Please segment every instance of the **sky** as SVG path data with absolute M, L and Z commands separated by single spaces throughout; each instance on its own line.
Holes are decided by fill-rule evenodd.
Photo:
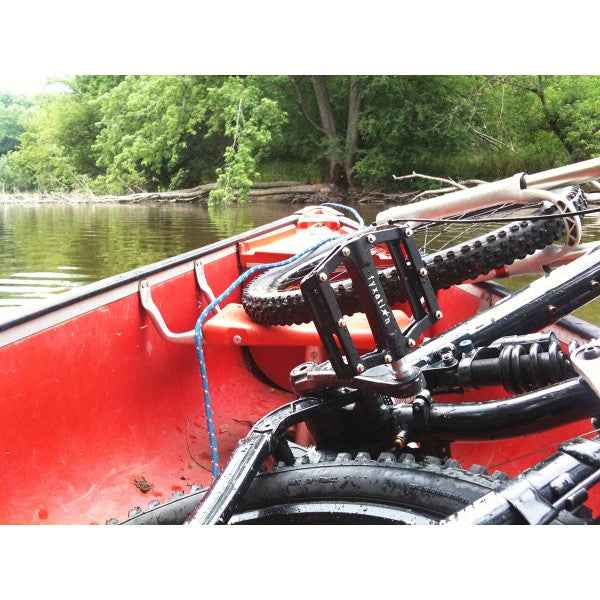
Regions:
M 167 11 L 162 0 L 109 0 L 74 3 L 70 0 L 22 0 L 4 3 L 0 16 L 1 23 L 0 90 L 16 94 L 48 93 L 62 88 L 45 84 L 48 77 L 82 74 L 455 74 L 597 74 L 599 70 L 595 37 L 585 26 L 600 18 L 600 3 L 569 0 L 568 11 L 561 0 L 545 0 L 543 11 L 537 4 L 514 0 L 486 4 L 471 0 L 428 0 L 424 2 L 391 2 L 387 0 L 303 0 L 301 11 L 292 2 L 284 8 L 280 0 L 224 0 L 218 3 L 169 0 Z
M 13 95 L 29 95 L 65 92 L 67 88 L 63 84 L 57 83 L 49 83 L 50 76 L 30 74 L 8 74 L 0 72 L 0 93 L 7 92 Z M 70 76 L 63 76 L 59 79 L 68 79 Z

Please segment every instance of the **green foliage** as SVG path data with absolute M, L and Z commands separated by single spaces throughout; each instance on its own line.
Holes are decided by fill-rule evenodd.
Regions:
M 335 152 L 344 160 L 350 76 L 327 76 L 327 87 L 338 138 L 329 139 L 319 131 L 320 117 L 311 77 L 269 76 L 104 76 L 76 76 L 69 84 L 72 92 L 30 99 L 0 95 L 0 184 L 7 188 L 56 190 L 88 187 L 97 193 L 174 189 L 217 181 L 211 200 L 214 204 L 246 199 L 252 181 L 286 179 L 317 181 L 329 178 L 328 154 Z M 362 76 L 357 79 L 362 92 L 358 140 L 354 156 L 353 179 L 360 184 L 393 186 L 392 176 L 416 171 L 457 178 L 496 179 L 522 170 L 531 172 L 600 155 L 600 78 L 595 76 L 527 76 Z
M 324 165 L 315 162 L 293 161 L 263 161 L 260 166 L 260 172 L 255 181 L 260 182 L 287 181 L 295 181 L 309 183 L 321 181 L 327 177 L 327 170 Z
M 547 93 L 549 99 L 550 109 L 554 113 L 558 126 L 563 132 L 565 141 L 572 147 L 572 159 L 581 160 L 600 154 L 600 77 L 596 76 L 583 77 L 579 76 L 562 76 L 549 78 Z
M 19 150 L 9 153 L 7 162 L 11 175 L 11 185 L 25 190 L 32 187 L 45 190 L 49 189 L 83 187 L 86 176 L 93 177 L 98 174 L 92 147 L 97 131 L 96 125 L 97 115 L 92 104 L 72 93 L 43 97 L 24 124 L 25 130 L 21 137 Z
M 465 96 L 477 83 L 477 78 L 455 77 L 390 77 L 380 76 L 372 78 L 364 91 L 364 107 L 359 124 L 362 144 L 357 153 L 357 160 L 352 173 L 362 183 L 389 183 L 393 174 L 399 175 L 408 172 L 431 157 L 467 150 L 471 136 L 467 134 L 470 103 L 465 101 Z
M 233 138 L 232 144 L 225 149 L 224 165 L 217 169 L 216 189 L 210 192 L 210 202 L 225 203 L 235 200 L 245 202 L 252 183 L 258 176 L 256 169 L 262 154 L 273 138 L 280 133 L 281 128 L 287 117 L 286 113 L 280 110 L 276 101 L 263 97 L 260 88 L 252 83 L 251 78 L 230 77 L 218 88 L 209 88 L 208 95 L 211 111 L 209 122 L 211 129 L 216 131 L 223 127 L 227 137 Z
M 142 188 L 163 189 L 170 187 L 173 181 L 177 186 L 187 175 L 186 159 L 188 146 L 198 133 L 207 110 L 206 91 L 211 78 L 188 76 L 127 76 L 118 85 L 99 95 L 96 101 L 102 116 L 99 124 L 100 130 L 93 148 L 98 154 L 98 165 L 104 169 L 105 176 L 99 181 L 111 191 Z
M 0 94 L 0 156 L 5 154 L 18 148 L 19 144 L 19 139 L 25 129 L 23 124 L 26 120 L 32 104 L 27 98 L 20 96 L 11 96 L 7 94 Z

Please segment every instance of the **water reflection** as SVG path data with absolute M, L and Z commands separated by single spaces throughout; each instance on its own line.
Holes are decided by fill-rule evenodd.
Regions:
M 58 293 L 197 248 L 293 213 L 297 207 L 273 203 L 257 203 L 244 206 L 222 207 L 177 204 L 161 205 L 42 204 L 36 205 L 0 205 L 0 319 L 4 319 Z
M 58 293 L 188 251 L 292 214 L 299 207 L 272 202 L 253 202 L 240 206 L 223 207 L 192 204 L 146 205 L 68 204 L 0 205 L 0 321 L 8 318 Z M 585 240 L 600 240 L 600 217 L 590 216 L 585 219 Z M 385 207 L 381 205 L 356 206 L 367 224 Z M 590 304 L 578 314 L 584 318 L 600 323 L 598 302 Z M 521 287 L 531 279 L 519 278 L 515 281 L 501 280 L 511 286 Z

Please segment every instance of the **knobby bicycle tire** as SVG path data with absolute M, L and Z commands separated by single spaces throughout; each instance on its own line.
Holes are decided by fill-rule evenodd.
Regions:
M 271 470 L 258 473 L 229 523 L 234 524 L 434 524 L 456 512 L 491 491 L 499 488 L 509 477 L 498 470 L 490 476 L 486 468 L 475 464 L 468 470 L 463 470 L 459 462 L 452 459 L 444 461 L 434 457 L 426 457 L 423 462 L 417 462 L 413 455 L 406 453 L 397 458 L 393 453 L 383 453 L 374 461 L 368 453 L 358 453 L 354 459 L 348 453 L 324 453 L 315 451 L 300 458 L 291 467 L 280 463 Z M 121 524 L 182 524 L 205 492 L 191 494 L 174 499 L 162 506 L 154 506 L 146 512 L 138 511 Z M 588 520 L 563 511 L 553 524 L 583 524 Z
M 436 290 L 448 288 L 500 268 L 544 248 L 559 239 L 564 233 L 564 224 L 561 218 L 533 219 L 523 217 L 493 231 L 441 251 L 425 256 L 424 260 L 432 286 Z M 242 305 L 252 320 L 263 325 L 288 325 L 309 322 L 312 318 L 298 286 L 289 290 L 288 282 L 300 279 L 324 258 L 325 252 L 321 250 L 300 259 L 291 265 L 270 270 L 252 280 L 243 290 Z M 350 277 L 335 282 L 333 289 L 343 315 L 351 315 L 362 310 L 357 296 L 353 291 Z M 404 291 L 397 279 L 395 266 L 379 271 L 381 282 L 390 304 L 405 301 Z M 572 187 L 563 192 L 579 211 L 586 206 L 585 197 L 580 187 Z M 552 206 L 532 214 L 541 215 L 555 213 L 557 209 Z

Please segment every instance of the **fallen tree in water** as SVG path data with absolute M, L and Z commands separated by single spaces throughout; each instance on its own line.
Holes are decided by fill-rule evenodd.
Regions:
M 395 181 L 416 180 L 429 181 L 444 186 L 433 189 L 419 190 L 406 190 L 393 192 L 372 188 L 362 188 L 342 189 L 331 184 L 319 183 L 304 183 L 296 181 L 257 182 L 252 185 L 248 195 L 249 199 L 254 200 L 266 199 L 277 202 L 293 204 L 318 204 L 329 201 L 351 204 L 377 203 L 382 204 L 406 204 L 442 194 L 479 185 L 486 181 L 472 179 L 459 181 L 412 172 L 407 175 L 393 177 Z M 159 192 L 140 192 L 123 195 L 95 195 L 90 190 L 61 193 L 24 193 L 0 194 L 0 204 L 21 203 L 44 203 L 48 202 L 67 203 L 121 203 L 125 204 L 148 203 L 169 203 L 208 202 L 210 192 L 217 186 L 213 182 L 187 189 Z M 589 183 L 587 196 L 589 201 L 600 202 L 600 183 L 594 181 Z

